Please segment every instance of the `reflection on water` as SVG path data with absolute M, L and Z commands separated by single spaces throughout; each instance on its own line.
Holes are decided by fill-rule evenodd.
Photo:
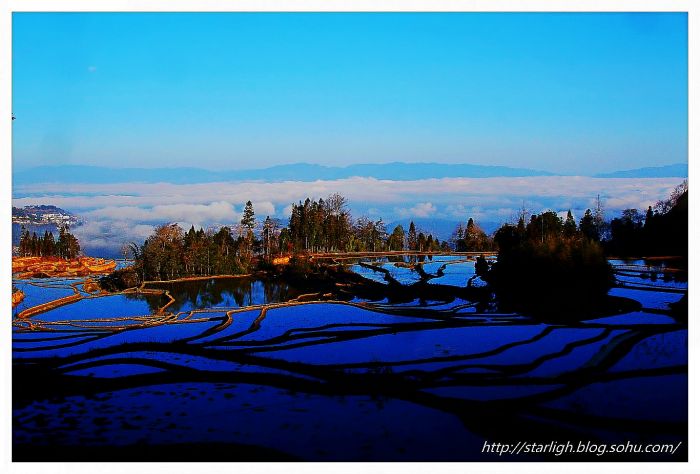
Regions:
M 493 460 L 480 452 L 484 442 L 514 439 L 687 442 L 687 325 L 674 319 L 669 307 L 686 293 L 688 286 L 640 285 L 624 278 L 610 294 L 638 300 L 642 310 L 568 324 L 549 324 L 454 297 L 444 301 L 369 301 L 296 302 L 301 292 L 283 281 L 248 278 L 229 278 L 146 285 L 149 291 L 86 298 L 13 323 L 13 444 L 17 447 L 31 446 L 34 457 L 57 447 L 156 446 L 193 443 L 199 445 L 253 446 L 300 460 Z M 449 284 L 464 285 L 473 270 L 473 262 L 458 256 L 434 256 L 423 261 L 423 272 Z M 44 286 L 18 281 L 29 289 L 30 306 L 67 293 L 70 283 L 54 281 Z M 412 283 L 410 258 L 401 256 L 399 262 L 371 261 L 371 265 L 387 269 L 394 282 Z M 355 263 L 350 268 L 375 279 L 377 271 Z M 684 450 L 674 460 L 688 458 Z M 533 457 L 521 460 L 553 459 Z
M 175 301 L 169 308 L 170 311 L 189 311 L 200 309 L 220 307 L 225 308 L 236 308 L 287 301 L 299 296 L 300 292 L 280 280 L 245 278 L 218 278 L 210 279 L 152 284 L 148 288 L 163 289 L 168 291 Z M 151 306 L 152 311 L 157 311 L 158 306 Z

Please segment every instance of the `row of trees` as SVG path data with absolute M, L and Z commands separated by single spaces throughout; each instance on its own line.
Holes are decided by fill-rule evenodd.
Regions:
M 587 210 L 577 225 L 570 211 L 563 220 L 552 210 L 531 216 L 527 224 L 523 215 L 516 225 L 505 224 L 494 233 L 494 242 L 498 250 L 498 260 L 484 276 L 495 290 L 501 303 L 517 309 L 561 319 L 581 315 L 588 315 L 605 307 L 609 301 L 607 294 L 614 281 L 612 269 L 605 255 L 687 255 L 688 196 L 687 181 L 674 190 L 669 199 L 658 202 L 654 209 L 649 206 L 645 215 L 634 209 L 623 210 L 622 216 L 605 223 L 600 203 L 593 212 Z
M 402 225 L 397 225 L 389 235 L 383 219 L 373 220 L 362 216 L 354 222 L 347 208 L 347 200 L 339 194 L 334 194 L 324 200 L 313 201 L 309 199 L 293 205 L 288 228 L 280 230 L 279 249 L 285 252 L 347 252 L 412 250 L 421 252 L 445 249 L 445 245 L 430 234 L 417 231 L 415 224 L 411 221 L 407 234 Z
M 347 200 L 337 193 L 330 196 L 325 200 L 312 201 L 308 198 L 303 202 L 293 205 L 289 222 L 288 235 L 284 236 L 283 249 L 294 251 L 311 251 L 315 252 L 324 251 L 346 251 L 350 245 L 353 226 L 352 219 L 347 207 Z
M 621 256 L 634 255 L 638 256 L 671 255 L 688 256 L 688 187 L 686 181 L 675 188 L 668 199 L 657 202 L 653 209 L 650 205 L 644 213 L 636 209 L 625 209 L 620 217 L 613 219 L 610 223 L 610 239 L 605 242 L 606 251 L 610 254 Z
M 52 232 L 46 230 L 43 236 L 39 235 L 35 232 L 31 233 L 22 225 L 18 252 L 20 256 L 25 257 L 29 256 L 52 257 L 58 257 L 66 259 L 72 259 L 77 258 L 80 254 L 80 245 L 77 238 L 71 234 L 67 225 L 62 225 L 59 230 L 59 238 L 56 240 Z
M 522 216 L 516 225 L 505 224 L 494 233 L 494 242 L 498 249 L 498 259 L 484 277 L 492 286 L 504 307 L 560 319 L 581 315 L 600 307 L 614 281 L 612 270 L 598 241 L 600 234 L 591 232 L 590 227 L 591 213 L 585 213 L 578 226 L 570 212 L 564 220 L 554 212 L 549 211 L 531 216 L 527 224 Z
M 653 207 L 649 207 L 645 214 L 635 209 L 624 209 L 622 215 L 607 222 L 604 217 L 603 207 L 599 196 L 593 210 L 587 209 L 577 224 L 570 210 L 563 220 L 554 211 L 548 211 L 526 218 L 526 210 L 522 211 L 517 225 L 507 225 L 499 229 L 502 233 L 523 234 L 529 239 L 539 239 L 541 243 L 550 238 L 569 237 L 584 237 L 591 241 L 602 242 L 607 253 L 615 255 L 685 255 L 687 250 L 687 181 L 676 188 L 668 199 L 660 201 Z M 470 217 L 466 226 L 459 224 L 452 237 L 453 248 L 457 251 L 489 251 L 498 249 L 498 240 L 488 236 Z M 668 238 L 677 234 L 681 238 Z
M 216 232 L 211 230 L 205 231 L 203 229 L 195 230 L 193 226 L 186 233 L 178 224 L 168 224 L 157 227 L 152 235 L 148 237 L 142 246 L 131 243 L 130 248 L 136 262 L 135 267 L 142 279 L 153 279 L 166 280 L 186 276 L 242 273 L 249 269 L 252 259 L 251 242 L 248 234 L 239 235 L 236 239 L 229 227 L 222 227 Z
M 303 252 L 352 252 L 398 250 L 427 251 L 449 250 L 448 244 L 417 230 L 412 221 L 407 234 L 401 225 L 396 226 L 391 234 L 387 233 L 385 225 L 381 219 L 374 221 L 362 216 L 354 222 L 348 210 L 346 199 L 337 193 L 324 200 L 313 201 L 309 199 L 293 205 L 288 227 L 283 227 L 268 215 L 256 236 L 256 220 L 252 203 L 247 201 L 242 218 L 236 230 L 226 226 L 213 230 L 196 229 L 192 227 L 186 232 L 177 224 L 160 225 L 142 245 L 130 244 L 124 248 L 124 253 L 130 253 L 135 257 L 137 271 L 142 279 L 172 279 L 185 276 L 244 273 L 250 271 L 257 259 L 268 261 L 276 255 Z
M 585 240 L 593 242 L 600 242 L 600 233 L 594 217 L 590 210 L 586 210 L 578 225 L 569 209 L 564 220 L 555 211 L 547 211 L 531 216 L 527 224 L 523 215 L 519 219 L 517 225 L 505 224 L 494 233 L 494 243 L 499 252 L 513 247 L 525 242 L 537 242 L 544 243 L 549 241 L 570 240 Z
M 293 205 L 288 227 L 267 216 L 258 232 L 253 204 L 248 200 L 236 232 L 229 227 L 222 227 L 216 231 L 191 228 L 187 233 L 175 224 L 159 226 L 141 247 L 131 243 L 131 250 L 145 279 L 170 279 L 188 275 L 234 274 L 249 271 L 256 259 L 269 260 L 276 255 L 304 252 L 348 252 L 409 250 L 418 252 L 450 250 L 450 245 L 416 229 L 412 221 L 407 231 L 399 224 L 389 234 L 383 221 L 363 217 L 353 220 L 344 197 L 335 193 L 326 199 L 306 200 Z M 687 253 L 687 239 L 668 239 L 668 230 L 687 235 L 687 183 L 678 188 L 669 200 L 658 203 L 655 212 L 650 207 L 642 224 L 638 211 L 626 210 L 621 218 L 613 219 L 609 225 L 605 223 L 600 199 L 594 211 L 587 209 L 577 224 L 570 210 L 563 220 L 553 210 L 531 215 L 528 221 L 522 212 L 517 224 L 504 224 L 491 238 L 470 218 L 465 226 L 458 226 L 453 239 L 454 249 L 458 251 L 499 251 L 499 260 L 508 260 L 508 252 L 528 245 L 533 254 L 544 250 L 567 254 L 570 259 L 577 252 L 584 252 L 578 257 L 586 259 L 602 250 L 620 255 L 652 251 L 682 254 Z

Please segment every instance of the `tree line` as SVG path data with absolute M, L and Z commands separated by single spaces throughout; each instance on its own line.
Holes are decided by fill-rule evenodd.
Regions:
M 293 205 L 288 228 L 282 229 L 279 240 L 281 249 L 286 252 L 337 252 L 394 251 L 407 250 L 423 252 L 450 249 L 446 241 L 442 243 L 431 234 L 417 231 L 414 223 L 410 222 L 408 232 L 400 225 L 395 226 L 390 235 L 382 218 L 377 220 L 361 217 L 353 222 L 344 197 L 336 193 L 323 200 L 313 201 L 309 199 Z
M 565 219 L 560 218 L 553 210 L 530 216 L 529 222 L 522 214 L 516 224 L 505 224 L 495 232 L 493 240 L 498 252 L 498 260 L 489 268 L 481 272 L 497 293 L 500 302 L 517 310 L 534 312 L 558 319 L 587 314 L 600 310 L 611 304 L 607 294 L 614 281 L 613 271 L 607 260 L 607 256 L 635 255 L 639 256 L 664 255 L 688 256 L 688 196 L 687 181 L 673 191 L 668 199 L 660 201 L 653 207 L 648 207 L 645 215 L 634 209 L 625 209 L 620 216 L 606 223 L 599 200 L 595 210 L 586 210 L 578 225 L 569 210 Z
M 606 221 L 603 206 L 599 196 L 594 209 L 587 209 L 577 224 L 570 209 L 562 220 L 553 210 L 531 215 L 527 220 L 525 211 L 521 211 L 517 224 L 505 224 L 489 237 L 470 217 L 466 226 L 459 224 L 451 239 L 452 247 L 457 251 L 494 251 L 499 249 L 505 239 L 525 237 L 530 240 L 539 239 L 541 243 L 552 238 L 567 237 L 585 237 L 588 241 L 599 242 L 607 256 L 688 256 L 688 186 L 686 180 L 674 189 L 669 197 L 642 211 L 632 208 L 624 209 L 619 217 Z
M 347 200 L 338 193 L 324 199 L 300 201 L 292 206 L 288 224 L 284 225 L 268 216 L 259 226 L 251 201 L 246 203 L 240 222 L 234 226 L 205 230 L 192 227 L 186 232 L 177 224 L 162 225 L 140 246 L 132 243 L 129 247 L 143 279 L 170 279 L 186 276 L 247 273 L 259 263 L 271 261 L 274 256 L 314 252 L 417 251 L 499 251 L 499 259 L 508 260 L 507 252 L 522 245 L 552 250 L 553 246 L 571 258 L 588 258 L 584 255 L 573 257 L 574 253 L 596 254 L 603 251 L 621 254 L 623 249 L 633 253 L 639 249 L 681 252 L 682 242 L 669 245 L 668 229 L 682 229 L 681 217 L 685 216 L 685 230 L 687 234 L 687 183 L 684 189 L 677 189 L 670 200 L 658 203 L 656 212 L 649 211 L 644 225 L 640 226 L 636 213 L 626 210 L 621 218 L 605 223 L 600 198 L 594 210 L 587 209 L 577 224 L 570 210 L 563 219 L 552 210 L 528 217 L 522 212 L 516 224 L 505 224 L 489 237 L 472 218 L 457 227 L 451 242 L 439 240 L 429 233 L 419 231 L 411 221 L 407 232 L 400 224 L 389 233 L 382 219 L 374 220 L 364 216 L 354 220 L 349 211 Z M 676 205 L 684 202 L 685 212 Z M 636 246 L 629 242 L 644 242 Z
M 551 210 L 531 216 L 528 222 L 522 215 L 516 224 L 505 224 L 496 231 L 493 239 L 498 251 L 497 261 L 486 271 L 482 271 L 483 277 L 494 289 L 503 308 L 544 315 L 550 318 L 566 319 L 604 307 L 608 291 L 614 282 L 613 272 L 603 251 L 592 213 L 587 211 L 577 225 L 570 211 L 564 220 Z
M 674 255 L 688 257 L 688 188 L 686 180 L 674 189 L 669 198 L 657 202 L 653 207 L 649 206 L 645 212 L 635 209 L 627 209 L 623 211 L 621 217 L 612 219 L 609 225 L 610 238 L 605 244 L 605 249 L 608 254 L 619 256 L 647 256 Z
M 315 252 L 350 252 L 404 250 L 423 252 L 449 250 L 448 242 L 441 242 L 431 234 L 418 231 L 412 221 L 407 232 L 398 224 L 389 235 L 382 220 L 372 220 L 364 216 L 354 220 L 349 212 L 346 199 L 339 194 L 334 194 L 325 199 L 314 200 L 308 199 L 293 205 L 288 225 L 283 227 L 275 220 L 267 216 L 256 233 L 257 223 L 253 206 L 250 200 L 246 203 L 241 220 L 235 227 L 224 226 L 217 230 L 192 227 L 186 232 L 177 224 L 159 225 L 141 246 L 134 243 L 126 245 L 123 252 L 132 254 L 135 261 L 135 268 L 142 280 L 154 279 L 166 280 L 189 276 L 205 276 L 219 274 L 238 274 L 250 272 L 260 262 L 270 262 L 275 255 Z
M 60 226 L 58 239 L 55 239 L 53 232 L 45 231 L 43 236 L 39 235 L 35 232 L 31 233 L 22 225 L 18 252 L 19 256 L 26 257 L 30 256 L 49 257 L 59 257 L 65 259 L 76 259 L 80 254 L 80 245 L 78 239 L 72 234 L 71 234 L 67 225 Z

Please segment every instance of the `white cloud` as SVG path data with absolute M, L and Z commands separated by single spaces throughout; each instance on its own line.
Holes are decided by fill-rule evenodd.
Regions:
M 435 205 L 430 202 L 424 202 L 422 203 L 418 203 L 410 208 L 396 208 L 396 213 L 401 217 L 418 217 L 423 218 L 427 217 L 436 213 L 437 209 Z
M 148 222 L 183 222 L 191 225 L 202 226 L 211 223 L 232 224 L 239 221 L 241 216 L 229 202 L 220 201 L 207 204 L 164 204 L 156 205 L 150 208 L 143 208 L 136 206 L 109 206 L 82 213 L 84 218 L 109 219 L 123 221 Z
M 275 216 L 275 207 L 273 203 L 269 201 L 252 201 L 253 207 L 256 217 L 263 220 L 266 216 Z
M 79 240 L 83 249 L 89 252 L 92 249 L 98 248 L 111 250 L 115 254 L 124 243 L 132 242 L 141 243 L 153 232 L 154 226 L 143 224 L 135 224 L 129 221 L 115 220 L 88 220 L 82 225 L 74 227 L 71 230 Z
M 241 208 L 248 199 L 252 200 L 258 215 L 278 209 L 289 210 L 289 205 L 309 197 L 315 199 L 338 192 L 344 195 L 352 205 L 379 204 L 405 208 L 428 202 L 438 207 L 444 205 L 487 208 L 504 207 L 519 209 L 524 201 L 528 209 L 539 211 L 538 206 L 548 207 L 551 202 L 559 210 L 571 207 L 592 207 L 599 193 L 608 207 L 617 209 L 655 201 L 667 196 L 680 180 L 673 178 L 623 179 L 568 177 L 488 178 L 450 178 L 403 181 L 378 180 L 371 178 L 352 178 L 332 181 L 260 183 L 210 183 L 179 185 L 166 183 L 78 184 L 49 184 L 16 186 L 15 192 L 34 196 L 14 199 L 14 205 L 23 205 L 48 202 L 69 209 L 89 209 L 131 206 L 144 208 L 161 205 L 192 204 L 208 205 L 215 202 L 226 202 Z
M 288 219 L 292 204 L 309 197 L 315 199 L 339 192 L 347 198 L 354 216 L 366 213 L 390 223 L 397 218 L 416 217 L 432 217 L 465 221 L 471 216 L 478 222 L 497 222 L 514 221 L 523 204 L 531 214 L 547 209 L 558 212 L 570 209 L 578 221 L 586 208 L 594 208 L 597 194 L 601 196 L 607 217 L 611 217 L 626 207 L 643 209 L 666 197 L 679 182 L 677 178 L 611 179 L 580 177 L 469 178 L 450 178 L 409 181 L 395 181 L 356 177 L 333 181 L 258 183 L 210 183 L 179 185 L 166 183 L 76 184 L 43 184 L 16 186 L 13 193 L 26 196 L 13 199 L 13 205 L 52 204 L 81 215 L 87 222 L 81 231 L 90 242 L 100 243 L 128 240 L 142 241 L 151 231 L 152 225 L 175 221 L 187 226 L 233 225 L 240 221 L 240 211 L 247 200 L 252 200 L 257 218 L 264 219 L 266 215 Z

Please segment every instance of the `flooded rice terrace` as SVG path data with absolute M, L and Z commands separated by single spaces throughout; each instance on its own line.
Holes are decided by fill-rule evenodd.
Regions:
M 570 460 L 546 455 L 512 456 L 481 452 L 485 442 L 552 441 L 684 443 L 675 455 L 644 456 L 638 459 L 687 460 L 687 323 L 672 318 L 669 306 L 687 294 L 687 279 L 665 262 L 613 261 L 618 285 L 609 293 L 639 302 L 636 311 L 577 322 L 550 324 L 524 315 L 500 312 L 497 304 L 477 304 L 458 293 L 441 299 L 370 299 L 348 294 L 342 298 L 306 293 L 278 279 L 218 278 L 145 285 L 142 290 L 106 295 L 88 292 L 79 279 L 13 280 L 26 297 L 13 311 L 13 445 L 15 460 L 290 460 L 377 461 Z M 474 260 L 447 254 L 426 259 L 417 267 L 415 257 L 336 261 L 366 279 L 386 286 L 425 283 L 442 288 L 480 288 L 485 284 L 475 275 Z M 71 302 L 21 319 L 16 316 L 30 307 L 78 294 Z M 618 458 L 593 456 L 585 459 L 611 461 Z

